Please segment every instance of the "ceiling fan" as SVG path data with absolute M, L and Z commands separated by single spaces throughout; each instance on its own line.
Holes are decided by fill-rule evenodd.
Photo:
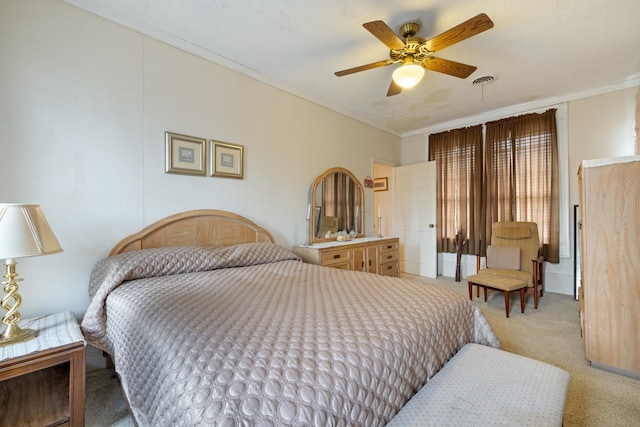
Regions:
M 397 35 L 381 20 L 364 23 L 363 27 L 385 44 L 390 50 L 390 59 L 335 72 L 338 77 L 397 63 L 403 64 L 393 72 L 392 80 L 386 96 L 398 95 L 405 88 L 414 87 L 422 78 L 426 69 L 443 73 L 461 78 L 465 78 L 475 71 L 477 67 L 453 61 L 432 56 L 433 53 L 492 28 L 494 24 L 486 14 L 482 13 L 470 19 L 429 40 L 415 36 L 420 28 L 419 22 L 408 22 L 401 26 L 400 31 L 404 41 Z

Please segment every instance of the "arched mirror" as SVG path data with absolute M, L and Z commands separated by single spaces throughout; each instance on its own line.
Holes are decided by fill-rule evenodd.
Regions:
M 363 236 L 364 192 L 363 187 L 351 172 L 343 168 L 331 168 L 316 178 L 311 189 L 311 204 L 314 208 L 310 226 L 311 242 L 318 242 L 335 240 L 339 231 L 345 230 L 349 232 L 353 231 L 358 236 Z

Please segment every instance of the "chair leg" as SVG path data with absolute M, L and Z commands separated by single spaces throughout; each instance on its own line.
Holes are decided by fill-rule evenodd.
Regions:
M 506 312 L 506 317 L 509 318 L 510 304 L 510 292 L 508 291 L 504 291 L 505 306 Z
M 537 309 L 538 307 L 538 302 L 539 298 L 543 297 L 544 293 L 544 280 L 543 263 L 534 260 L 532 261 L 533 275 L 533 280 L 534 302 L 534 308 Z
M 520 297 L 521 313 L 524 313 L 525 309 L 525 302 L 524 304 L 525 298 L 525 289 L 524 287 L 520 289 Z
M 468 282 L 468 286 L 469 296 L 470 300 L 473 300 L 473 284 L 472 282 Z
M 484 293 L 484 302 L 487 302 L 487 287 L 485 286 L 483 287 Z

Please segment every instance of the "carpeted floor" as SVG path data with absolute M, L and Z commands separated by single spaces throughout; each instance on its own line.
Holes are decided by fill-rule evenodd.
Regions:
M 85 426 L 90 427 L 112 427 L 110 426 L 124 427 L 135 426 L 128 413 L 126 405 L 119 386 L 118 380 L 114 376 L 112 371 L 107 369 L 99 369 L 87 373 L 86 378 Z
M 484 303 L 482 296 L 476 301 L 493 327 L 505 350 L 543 361 L 567 370 L 571 376 L 565 409 L 564 427 L 640 426 L 640 380 L 627 377 L 591 367 L 584 358 L 578 315 L 578 303 L 571 296 L 548 293 L 541 299 L 538 310 L 533 309 L 533 296 L 528 296 L 525 314 L 520 313 L 517 292 L 513 295 L 510 318 L 506 319 L 502 293 L 490 292 L 488 302 Z M 86 414 L 87 427 L 134 426 L 129 416 L 116 379 L 105 369 L 87 373 Z M 468 297 L 466 281 L 456 282 L 452 279 L 440 278 L 435 281 L 415 276 L 406 276 L 414 280 L 428 282 L 449 288 Z
M 493 327 L 505 350 L 552 364 L 568 371 L 571 375 L 565 408 L 564 427 L 640 426 L 640 380 L 591 367 L 585 359 L 578 312 L 578 302 L 568 295 L 548 293 L 541 299 L 537 311 L 533 307 L 533 295 L 528 295 L 524 314 L 520 313 L 519 297 L 517 293 L 512 294 L 510 319 L 506 319 L 503 293 L 489 291 L 488 303 L 484 302 L 483 296 L 475 300 Z M 467 281 L 456 282 L 448 278 L 439 278 L 434 281 L 428 279 L 412 276 L 414 280 L 424 281 L 447 287 L 468 297 Z

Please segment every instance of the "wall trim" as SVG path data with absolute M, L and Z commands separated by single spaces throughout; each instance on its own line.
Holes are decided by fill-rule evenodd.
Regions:
M 429 134 L 472 125 L 479 124 L 489 121 L 511 116 L 533 112 L 540 109 L 551 108 L 555 105 L 599 95 L 629 88 L 631 87 L 640 86 L 640 78 L 616 84 L 577 93 L 550 98 L 507 107 L 472 116 L 441 123 L 436 125 L 403 134 L 402 137 L 414 136 L 420 134 Z

